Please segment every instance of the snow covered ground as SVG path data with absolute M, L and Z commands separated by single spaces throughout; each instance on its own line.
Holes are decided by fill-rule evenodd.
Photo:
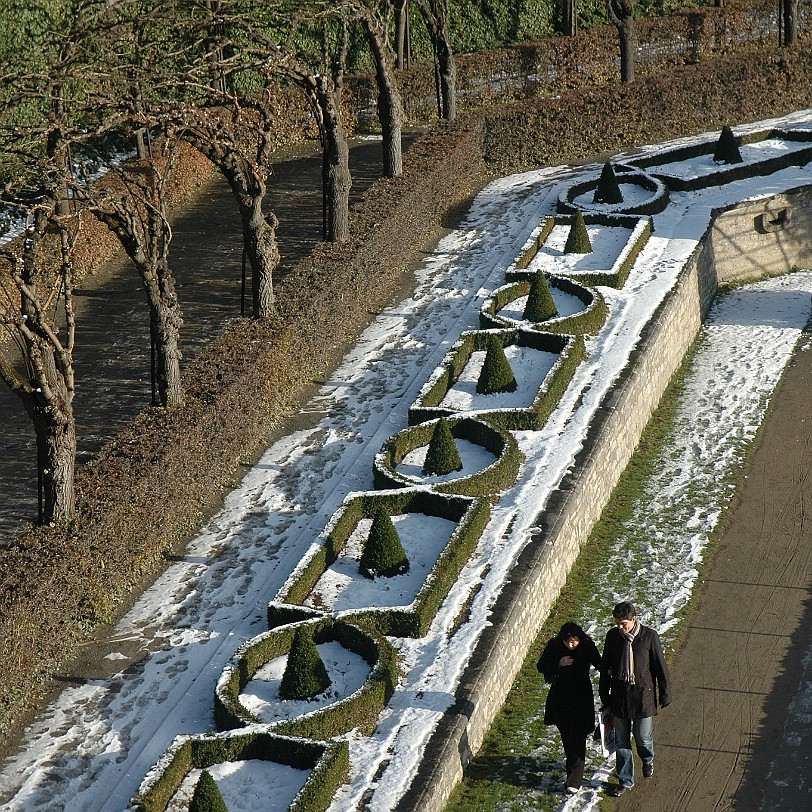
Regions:
M 407 425 L 407 410 L 461 331 L 476 329 L 482 300 L 505 281 L 505 272 L 543 216 L 552 214 L 561 190 L 598 172 L 599 167 L 561 167 L 508 177 L 492 183 L 478 196 L 464 222 L 441 243 L 420 269 L 414 296 L 380 315 L 307 408 L 315 427 L 291 435 L 270 448 L 190 546 L 117 626 L 108 656 L 115 676 L 68 688 L 28 730 L 25 749 L 1 765 L 0 801 L 9 812 L 34 809 L 73 812 L 122 812 L 146 774 L 176 735 L 214 731 L 213 690 L 222 670 L 240 644 L 266 630 L 265 608 L 350 492 L 372 490 L 372 460 L 387 438 Z M 698 192 L 673 194 L 666 210 L 655 216 L 655 230 L 622 290 L 601 288 L 611 312 L 601 332 L 587 340 L 588 359 L 580 365 L 559 406 L 541 431 L 516 434 L 525 458 L 517 484 L 504 493 L 476 550 L 424 638 L 396 641 L 407 673 L 372 736 L 351 739 L 351 779 L 337 794 L 331 812 L 352 809 L 374 787 L 369 809 L 380 812 L 391 809 L 413 776 L 436 721 L 453 700 L 454 687 L 515 558 L 529 538 L 537 513 L 578 452 L 591 418 L 625 364 L 640 331 L 669 290 L 705 228 L 712 208 L 812 183 L 812 165 Z M 669 506 L 670 525 L 650 533 L 650 564 L 641 575 L 647 588 L 640 613 L 666 636 L 693 588 L 704 544 L 730 493 L 722 492 L 702 512 L 679 515 L 680 495 L 694 485 L 705 459 L 714 476 L 738 463 L 810 313 L 812 274 L 801 273 L 749 287 L 723 299 L 710 318 L 688 397 L 694 405 L 684 416 L 684 432 L 668 462 L 686 472 L 685 478 L 671 477 L 669 490 L 653 488 Z M 230 810 L 286 809 L 287 800 L 269 808 L 270 784 L 278 782 L 282 800 L 298 778 L 254 773 L 243 764 L 221 775 Z M 780 120 L 784 127 L 812 129 L 812 111 Z M 476 589 L 467 623 L 449 636 L 461 608 Z M 585 809 L 595 805 L 598 796 L 583 792 L 573 804 Z M 606 594 L 596 601 L 596 622 L 605 615 Z M 622 568 L 611 579 L 623 584 Z M 682 529 L 674 545 L 673 528 Z

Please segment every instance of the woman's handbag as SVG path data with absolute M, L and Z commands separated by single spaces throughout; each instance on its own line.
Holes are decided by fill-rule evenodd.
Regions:
M 601 708 L 598 712 L 598 723 L 595 730 L 593 738 L 600 744 L 604 757 L 608 757 L 614 754 L 616 749 L 614 719 L 609 708 Z

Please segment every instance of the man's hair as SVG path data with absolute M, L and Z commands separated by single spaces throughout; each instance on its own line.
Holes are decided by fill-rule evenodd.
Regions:
M 613 617 L 620 620 L 631 620 L 636 616 L 637 612 L 633 604 L 629 602 L 621 602 L 614 607 L 613 613 Z

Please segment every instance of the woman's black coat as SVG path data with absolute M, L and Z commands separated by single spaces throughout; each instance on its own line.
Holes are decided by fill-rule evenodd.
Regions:
M 567 728 L 573 724 L 586 735 L 593 732 L 596 725 L 593 689 L 590 677 L 590 667 L 600 668 L 601 658 L 597 647 L 591 639 L 585 636 L 574 650 L 567 649 L 561 637 L 554 638 L 548 642 L 536 666 L 551 686 L 546 700 L 544 720 L 544 724 L 554 724 L 561 728 Z M 561 667 L 558 663 L 564 655 L 573 657 L 573 665 Z

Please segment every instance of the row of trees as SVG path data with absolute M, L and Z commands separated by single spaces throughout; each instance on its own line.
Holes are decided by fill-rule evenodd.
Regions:
M 404 114 L 395 74 L 395 54 L 390 43 L 394 7 L 388 2 L 358 0 L 260 3 L 237 0 L 73 0 L 42 45 L 40 61 L 7 62 L 0 78 L 0 130 L 5 200 L 25 213 L 25 238 L 4 248 L 0 273 L 0 326 L 19 352 L 18 363 L 5 352 L 0 363 L 0 377 L 19 396 L 35 427 L 42 486 L 43 521 L 68 519 L 74 511 L 73 478 L 76 438 L 72 407 L 75 385 L 72 356 L 75 337 L 73 299 L 73 249 L 82 217 L 92 214 L 118 238 L 141 278 L 148 303 L 158 405 L 175 408 L 183 402 L 180 337 L 183 320 L 170 259 L 172 231 L 168 213 L 173 175 L 183 143 L 202 152 L 225 177 L 240 207 L 245 256 L 251 268 L 252 316 L 265 319 L 277 311 L 272 277 L 280 258 L 276 238 L 277 219 L 265 206 L 274 149 L 280 139 L 281 85 L 291 85 L 305 95 L 323 150 L 324 238 L 339 242 L 349 237 L 349 151 L 341 95 L 351 32 L 360 30 L 366 38 L 376 74 L 383 145 L 382 175 L 394 177 L 402 173 L 401 132 Z M 445 22 L 445 0 L 417 1 L 448 65 L 454 65 Z M 453 66 L 443 80 L 444 115 L 454 116 Z M 134 155 L 122 161 L 108 147 L 121 140 L 134 144 Z
M 76 439 L 72 405 L 75 388 L 72 355 L 74 346 L 73 253 L 82 218 L 92 215 L 107 226 L 120 242 L 140 276 L 148 303 L 157 406 L 176 407 L 183 403 L 180 335 L 183 319 L 171 265 L 170 198 L 178 156 L 185 146 L 206 156 L 227 180 L 240 209 L 245 257 L 251 270 L 252 315 L 260 320 L 276 313 L 273 274 L 280 260 L 276 237 L 277 219 L 265 206 L 273 157 L 287 103 L 280 94 L 285 85 L 304 95 L 323 150 L 323 239 L 340 242 L 349 238 L 349 152 L 342 97 L 347 61 L 362 39 L 376 80 L 378 114 L 383 144 L 382 175 L 396 178 L 402 171 L 401 132 L 405 117 L 395 69 L 406 60 L 410 14 L 405 0 L 50 0 L 59 13 L 40 27 L 36 48 L 0 63 L 0 149 L 4 199 L 24 213 L 25 236 L 0 252 L 0 326 L 21 360 L 0 353 L 0 377 L 20 398 L 36 429 L 43 522 L 69 519 L 74 511 L 73 479 Z M 450 0 L 413 0 L 435 59 L 439 116 L 450 121 L 456 114 L 453 21 L 460 8 Z M 632 0 L 607 0 L 607 12 L 622 33 L 633 13 Z M 132 145 L 126 160 L 117 159 L 113 144 Z

